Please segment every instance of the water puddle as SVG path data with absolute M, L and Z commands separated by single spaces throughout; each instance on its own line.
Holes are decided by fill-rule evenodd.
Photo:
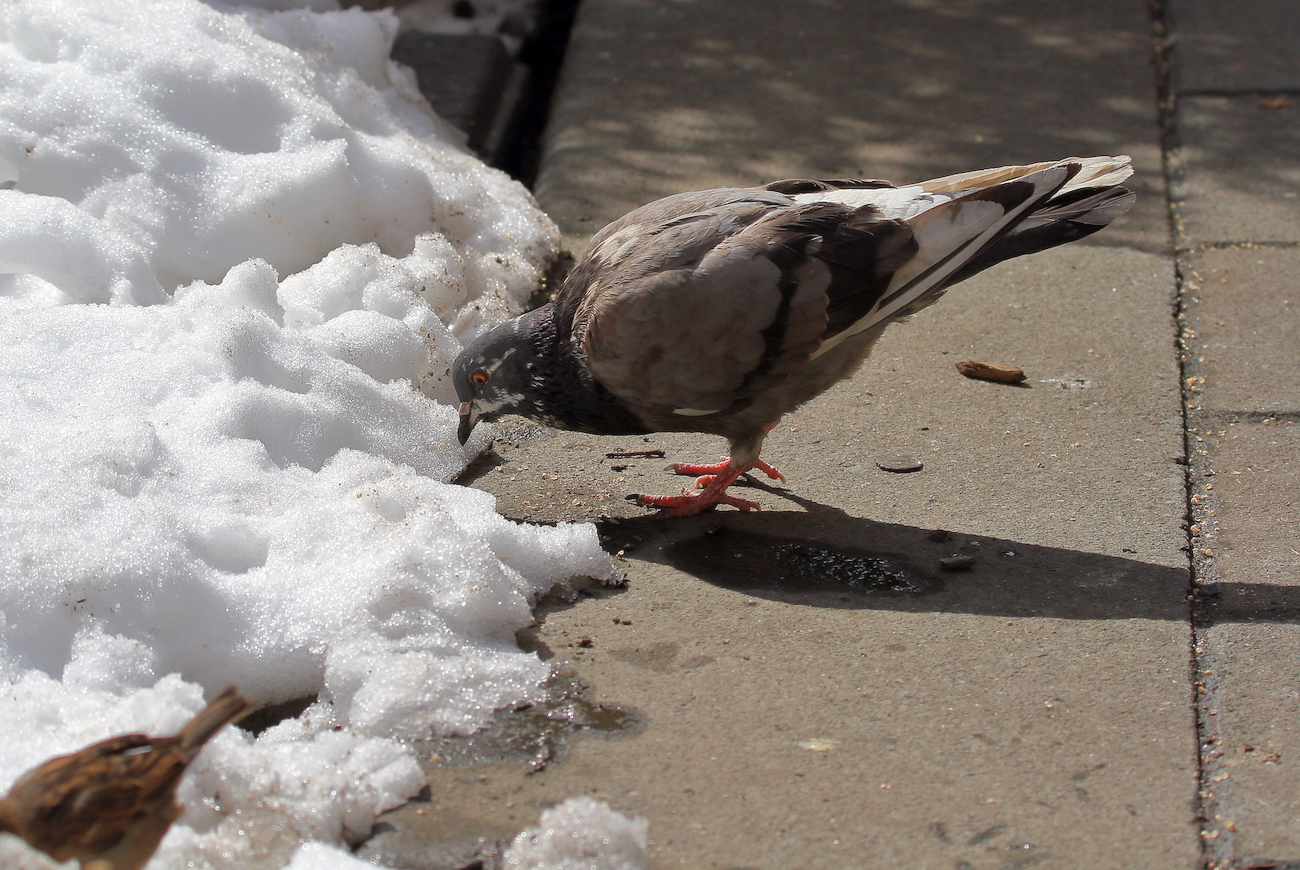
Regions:
M 568 743 L 577 736 L 585 734 L 620 736 L 636 733 L 643 725 L 642 717 L 635 711 L 615 705 L 599 703 L 592 699 L 586 688 L 571 675 L 555 674 L 547 685 L 547 698 L 539 703 L 498 711 L 491 724 L 469 736 L 435 737 L 418 742 L 421 754 L 427 760 L 440 767 L 463 767 L 491 763 L 525 764 L 532 772 L 542 771 L 549 764 L 560 760 Z

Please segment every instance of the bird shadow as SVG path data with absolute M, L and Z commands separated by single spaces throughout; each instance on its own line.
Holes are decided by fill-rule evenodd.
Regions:
M 780 489 L 758 485 L 796 503 L 802 510 L 714 513 L 686 519 L 667 520 L 654 516 L 600 522 L 600 535 L 606 549 L 631 559 L 666 565 L 708 583 L 754 597 L 819 607 L 917 612 L 943 612 L 1078 620 L 1143 619 L 1186 622 L 1190 617 L 1190 597 L 1249 592 L 1272 606 L 1227 618 L 1233 620 L 1300 622 L 1300 589 L 1252 584 L 1220 584 L 1216 590 L 1193 587 L 1189 569 L 1116 556 L 1026 543 L 1016 540 L 920 528 L 859 518 Z

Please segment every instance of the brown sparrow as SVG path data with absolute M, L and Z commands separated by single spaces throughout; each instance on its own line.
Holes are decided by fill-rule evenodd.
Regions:
M 0 830 L 13 833 L 61 863 L 76 858 L 86 870 L 139 870 L 148 862 L 169 827 L 182 811 L 173 796 L 180 778 L 200 750 L 222 727 L 249 714 L 257 705 L 232 686 L 223 691 L 175 735 L 161 738 L 135 733 L 114 737 L 49 761 L 23 775 L 0 801 Z

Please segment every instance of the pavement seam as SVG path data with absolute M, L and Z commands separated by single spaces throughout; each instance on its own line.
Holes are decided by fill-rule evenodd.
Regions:
M 1300 422 L 1300 411 L 1276 411 L 1242 410 L 1226 409 L 1228 410 L 1207 411 L 1203 412 L 1203 419 L 1212 422 L 1247 422 L 1269 424 L 1279 421 L 1295 421 Z
M 1188 601 L 1191 638 L 1189 662 L 1193 712 L 1197 736 L 1198 788 L 1193 807 L 1201 845 L 1201 866 L 1207 870 L 1228 870 L 1234 866 L 1235 842 L 1233 820 L 1224 818 L 1230 799 L 1228 776 L 1214 722 L 1220 699 L 1219 660 L 1208 631 L 1215 623 L 1219 575 L 1212 548 L 1214 534 L 1197 520 L 1211 519 L 1218 511 L 1205 502 L 1217 503 L 1213 490 L 1204 489 L 1212 474 L 1211 461 L 1197 424 L 1204 412 L 1197 398 L 1205 378 L 1196 351 L 1195 334 L 1189 323 L 1188 299 L 1199 284 L 1193 259 L 1197 247 L 1188 241 L 1183 214 L 1186 175 L 1177 123 L 1177 103 L 1171 54 L 1175 41 L 1170 29 L 1166 0 L 1147 0 L 1152 20 L 1152 39 L 1163 169 L 1167 193 L 1175 278 L 1173 305 L 1183 413 L 1185 509 L 1183 527 L 1189 536 L 1185 548 L 1189 558 L 1190 582 Z
M 1187 503 L 1185 524 L 1191 572 L 1189 611 L 1192 635 L 1191 676 L 1198 743 L 1199 785 L 1196 806 L 1204 870 L 1300 870 L 1300 861 L 1241 856 L 1236 839 L 1231 782 L 1216 718 L 1223 704 L 1221 661 L 1212 629 L 1225 622 L 1250 621 L 1245 615 L 1225 613 L 1221 600 L 1222 577 L 1216 551 L 1220 505 L 1213 484 L 1215 479 L 1212 426 L 1227 421 L 1267 424 L 1275 421 L 1300 419 L 1300 411 L 1205 410 L 1201 398 L 1206 379 L 1202 346 L 1198 341 L 1188 303 L 1202 287 L 1203 280 L 1197 269 L 1197 255 L 1207 251 L 1245 248 L 1280 249 L 1300 247 L 1296 242 L 1259 242 L 1247 240 L 1192 241 L 1187 235 L 1184 214 L 1187 172 L 1181 153 L 1177 108 L 1181 98 L 1211 96 L 1234 97 L 1297 93 L 1283 89 L 1201 90 L 1176 91 L 1171 55 L 1177 40 L 1170 28 L 1166 0 L 1148 0 L 1153 22 L 1153 48 L 1157 82 L 1159 119 L 1176 280 L 1173 308 L 1177 326 L 1184 427 L 1184 466 Z M 1294 607 L 1266 614 L 1268 621 L 1295 615 Z
M 1300 89 L 1286 88 L 1244 88 L 1240 89 L 1192 89 L 1180 91 L 1178 96 L 1191 98 L 1202 97 L 1245 97 L 1256 98 L 1268 96 L 1300 96 Z
M 1202 241 L 1186 247 L 1175 247 L 1175 254 L 1194 254 L 1199 251 L 1212 250 L 1257 249 L 1292 249 L 1300 247 L 1300 241 Z

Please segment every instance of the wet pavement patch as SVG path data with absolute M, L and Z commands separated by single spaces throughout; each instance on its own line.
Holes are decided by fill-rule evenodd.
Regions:
M 667 545 L 663 552 L 664 561 L 676 568 L 721 586 L 741 591 L 766 591 L 847 593 L 861 595 L 922 595 L 938 591 L 941 584 L 938 578 L 913 566 L 897 554 L 880 554 L 833 546 L 809 540 L 776 537 L 722 527 Z
M 624 736 L 636 733 L 643 725 L 643 719 L 636 711 L 616 705 L 598 703 L 578 680 L 569 674 L 557 673 L 548 682 L 546 699 L 537 703 L 497 712 L 491 724 L 468 736 L 435 737 L 418 742 L 418 748 L 422 757 L 435 766 L 464 767 L 488 763 L 509 763 L 524 764 L 533 772 L 541 771 L 548 765 L 560 760 L 569 742 L 580 734 L 597 734 L 605 736 Z

